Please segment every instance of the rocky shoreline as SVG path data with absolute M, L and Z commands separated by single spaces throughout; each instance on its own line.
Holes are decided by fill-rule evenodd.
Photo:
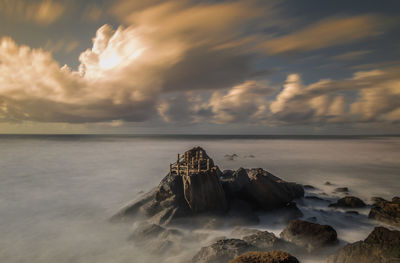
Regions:
M 309 185 L 304 186 L 283 180 L 260 168 L 255 169 L 221 170 L 201 147 L 196 147 L 185 152 L 183 160 L 179 155 L 177 161 L 157 187 L 123 208 L 111 218 L 111 222 L 135 222 L 135 228 L 129 239 L 138 247 L 142 247 L 151 253 L 160 254 L 182 251 L 186 242 L 193 242 L 193 238 L 189 240 L 184 231 L 190 229 L 202 229 L 207 230 L 232 229 L 231 237 L 221 237 L 200 248 L 191 257 L 191 262 L 275 262 L 300 262 L 296 257 L 312 257 L 316 255 L 325 257 L 328 263 L 353 263 L 357 262 L 372 263 L 380 262 L 384 263 L 397 262 L 400 258 L 400 231 L 394 230 L 400 226 L 400 198 L 395 197 L 390 201 L 380 198 L 373 198 L 373 204 L 369 205 L 357 197 L 348 195 L 350 190 L 346 187 L 338 187 L 334 192 L 347 195 L 334 201 L 315 195 L 305 195 L 305 191 L 316 191 L 316 187 Z M 343 210 L 345 214 L 357 216 L 359 208 L 370 209 L 369 216 L 371 222 L 382 222 L 385 226 L 376 227 L 365 240 L 349 244 L 343 244 L 333 226 L 320 224 L 316 217 L 304 218 L 303 212 L 296 205 L 304 200 L 310 200 L 321 203 L 321 206 Z M 257 228 L 262 211 L 278 214 L 280 221 L 287 224 L 286 228 L 277 235 Z M 194 237 L 199 241 L 207 235 Z M 253 228 L 243 227 L 249 225 Z

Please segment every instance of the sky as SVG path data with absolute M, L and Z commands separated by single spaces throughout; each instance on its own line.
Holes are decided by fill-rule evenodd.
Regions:
M 248 0 L 216 1 L 175 0 L 165 1 L 156 0 L 136 1 L 114 0 L 0 0 L 0 133 L 46 133 L 185 134 L 400 134 L 400 0 L 323 1 L 317 0 L 287 1 Z

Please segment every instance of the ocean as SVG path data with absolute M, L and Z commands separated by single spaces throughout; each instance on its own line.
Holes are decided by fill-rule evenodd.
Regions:
M 0 262 L 19 262 L 150 262 L 151 255 L 146 255 L 127 240 L 131 230 L 130 226 L 108 223 L 108 218 L 130 201 L 157 185 L 169 170 L 169 163 L 176 161 L 176 155 L 194 146 L 201 146 L 221 169 L 253 168 L 260 167 L 285 180 L 316 186 L 319 190 L 318 194 L 324 194 L 330 198 L 341 197 L 332 191 L 337 187 L 349 187 L 351 195 L 357 196 L 369 203 L 372 196 L 390 198 L 400 194 L 400 137 L 392 136 L 202 136 L 179 135 L 161 136 L 96 135 L 0 135 Z M 329 215 L 318 213 L 319 204 L 303 202 L 298 205 L 306 216 L 316 216 L 319 222 L 333 225 L 337 231 L 342 244 L 364 239 L 376 224 L 367 220 L 368 211 L 362 209 L 357 217 L 345 217 L 328 209 Z M 169 258 L 164 256 L 162 262 L 177 262 L 183 258 L 187 259 L 204 244 L 194 244 L 184 255 L 173 255 Z M 278 234 L 284 226 L 272 224 L 270 215 L 265 214 L 259 227 Z M 302 262 L 325 262 L 324 258 L 302 260 Z M 324 185 L 328 180 L 332 185 Z

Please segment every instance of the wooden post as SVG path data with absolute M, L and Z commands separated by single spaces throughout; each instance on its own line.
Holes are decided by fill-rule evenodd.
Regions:
M 210 159 L 207 159 L 207 171 L 211 170 L 210 169 Z
M 200 172 L 201 168 L 200 160 L 198 160 L 198 172 Z
M 189 164 L 187 164 L 187 168 L 186 173 L 187 177 L 189 174 Z
M 194 157 L 192 157 L 191 163 L 193 170 L 194 168 Z
M 203 157 L 203 151 L 200 150 L 200 158 L 202 161 Z
M 199 157 L 199 153 L 200 152 L 196 151 L 196 158 L 198 161 Z

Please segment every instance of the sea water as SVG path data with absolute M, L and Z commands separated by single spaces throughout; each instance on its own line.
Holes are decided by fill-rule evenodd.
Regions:
M 274 136 L 103 136 L 96 135 L 19 136 L 1 135 L 0 140 L 0 262 L 148 262 L 151 258 L 126 239 L 132 230 L 130 226 L 108 223 L 108 218 L 124 205 L 155 186 L 169 172 L 169 163 L 176 161 L 176 155 L 194 146 L 201 146 L 221 169 L 253 168 L 260 167 L 285 180 L 312 185 L 318 188 L 313 194 L 325 195 L 328 200 L 341 196 L 333 191 L 337 187 L 349 187 L 351 195 L 356 195 L 368 203 L 373 196 L 389 198 L 400 194 L 400 137 L 323 137 L 301 136 L 294 137 Z M 343 244 L 364 239 L 376 224 L 367 220 L 368 209 L 360 210 L 360 216 L 350 216 L 340 211 L 330 209 L 323 203 L 301 200 L 297 203 L 306 217 L 316 216 L 319 222 L 334 225 Z M 205 244 L 198 243 L 181 253 L 163 257 L 161 262 L 175 262 L 191 256 Z M 273 224 L 274 220 L 269 214 L 261 215 L 260 229 L 266 229 L 278 234 L 285 226 Z M 325 258 L 320 258 L 301 262 L 325 262 Z M 324 185 L 327 180 L 333 185 Z

